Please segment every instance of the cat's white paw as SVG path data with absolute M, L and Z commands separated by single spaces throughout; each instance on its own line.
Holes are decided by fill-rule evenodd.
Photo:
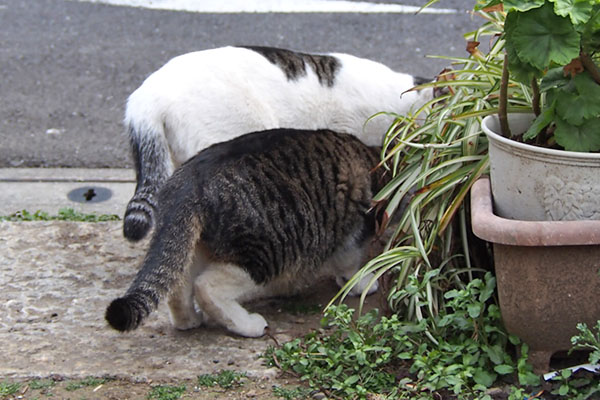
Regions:
M 172 314 L 171 317 L 171 321 L 173 326 L 178 330 L 186 330 L 193 329 L 199 327 L 203 324 L 204 320 L 203 315 L 197 311 L 193 313 L 189 313 L 184 316 L 178 315 L 176 319 Z
M 267 322 L 261 314 L 254 313 L 249 315 L 244 324 L 238 324 L 232 331 L 242 336 L 249 337 L 260 337 L 264 335 L 268 326 Z

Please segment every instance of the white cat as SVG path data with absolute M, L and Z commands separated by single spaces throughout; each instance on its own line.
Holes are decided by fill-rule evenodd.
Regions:
M 346 54 L 308 54 L 267 47 L 225 47 L 190 53 L 174 58 L 147 78 L 141 86 L 128 98 L 125 119 L 134 158 L 137 180 L 136 192 L 127 207 L 124 220 L 124 236 L 131 240 L 138 240 L 144 237 L 151 227 L 157 207 L 156 194 L 162 185 L 177 167 L 203 149 L 213 144 L 225 141 L 249 132 L 282 127 L 300 129 L 329 129 L 354 135 L 369 146 L 380 145 L 384 134 L 392 121 L 392 117 L 379 117 L 364 125 L 368 118 L 378 112 L 384 111 L 405 114 L 420 107 L 432 98 L 433 91 L 407 91 L 424 80 L 415 79 L 412 75 L 395 72 L 380 63 Z

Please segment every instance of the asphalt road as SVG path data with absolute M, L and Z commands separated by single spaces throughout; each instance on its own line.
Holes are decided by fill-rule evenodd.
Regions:
M 442 0 L 436 7 L 460 9 L 464 12 L 447 15 L 419 14 L 209 14 L 151 10 L 63 0 L 0 0 L 0 167 L 130 167 L 129 151 L 121 120 L 127 96 L 151 73 L 172 57 L 186 52 L 234 44 L 279 46 L 304 51 L 345 52 L 380 61 L 396 70 L 432 77 L 449 62 L 430 58 L 425 55 L 465 56 L 465 42 L 462 35 L 480 24 L 466 13 L 475 0 Z M 387 1 L 421 6 L 421 0 Z

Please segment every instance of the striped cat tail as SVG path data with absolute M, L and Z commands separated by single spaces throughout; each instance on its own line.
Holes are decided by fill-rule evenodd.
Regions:
M 129 331 L 137 328 L 143 320 L 147 316 L 155 309 L 159 301 L 154 297 L 152 292 L 138 292 L 124 297 L 113 300 L 106 311 L 105 318 L 113 328 L 119 331 Z
M 135 167 L 137 184 L 134 195 L 127 205 L 123 225 L 123 233 L 126 238 L 132 241 L 138 241 L 145 237 L 153 225 L 154 215 L 157 209 L 156 195 L 161 186 L 171 174 L 174 168 L 168 148 L 168 144 L 161 124 L 140 123 L 128 118 L 128 133 Z
M 167 295 L 173 286 L 182 279 L 182 275 L 192 261 L 195 246 L 200 237 L 200 227 L 199 218 L 190 212 L 189 200 L 187 205 L 182 202 L 165 207 L 166 213 L 160 212 L 157 226 L 141 268 L 124 296 L 113 300 L 106 310 L 105 318 L 112 327 L 120 331 L 127 331 L 136 329 L 149 314 L 156 309 L 161 299 Z

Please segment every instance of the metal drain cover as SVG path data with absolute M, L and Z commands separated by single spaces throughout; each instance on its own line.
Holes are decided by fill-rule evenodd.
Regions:
M 105 201 L 112 197 L 112 191 L 108 188 L 93 186 L 85 186 L 70 191 L 67 195 L 68 199 L 75 202 L 84 203 L 97 203 Z

